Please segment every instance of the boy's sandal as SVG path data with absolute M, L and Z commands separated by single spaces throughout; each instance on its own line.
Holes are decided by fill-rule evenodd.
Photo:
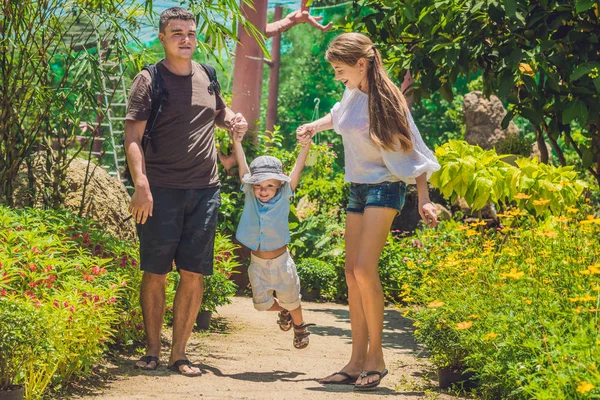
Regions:
M 293 324 L 294 330 L 294 337 L 293 344 L 296 349 L 302 349 L 307 347 L 309 343 L 308 337 L 310 333 L 306 328 L 317 325 L 313 323 L 305 324 L 307 323 L 303 323 L 299 325 Z
M 194 377 L 202 375 L 202 371 L 194 372 L 186 372 L 180 369 L 181 366 L 184 366 L 193 367 L 193 366 L 192 362 L 186 359 L 182 359 L 176 361 L 171 365 L 167 367 L 169 369 L 182 375 L 189 377 Z
M 136 364 L 138 363 L 135 364 L 135 368 L 139 369 L 148 370 L 155 370 L 158 368 L 159 364 L 159 358 L 155 356 L 146 355 L 141 357 L 138 361 L 138 362 L 142 362 L 146 363 L 146 366 L 140 366 Z M 148 366 L 151 362 L 155 363 L 153 367 L 148 367 Z
M 292 318 L 288 310 L 283 310 L 278 313 L 278 319 L 277 323 L 282 331 L 288 331 L 291 329 L 292 325 Z

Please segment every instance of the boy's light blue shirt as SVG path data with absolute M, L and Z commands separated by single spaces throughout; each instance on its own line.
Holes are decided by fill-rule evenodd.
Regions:
M 290 240 L 289 226 L 288 221 L 290 206 L 290 199 L 293 195 L 289 183 L 283 182 L 279 192 L 270 200 L 264 203 L 257 199 L 254 193 L 254 188 L 252 184 L 243 184 L 242 189 L 245 194 L 245 200 L 244 209 L 236 233 L 236 239 L 243 244 L 252 250 L 270 251 L 278 249 L 288 244 Z

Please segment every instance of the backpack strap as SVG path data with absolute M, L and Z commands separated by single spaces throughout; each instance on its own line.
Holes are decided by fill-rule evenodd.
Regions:
M 216 70 L 211 66 L 210 65 L 201 63 L 200 65 L 201 65 L 209 77 L 210 83 L 208 87 L 208 91 L 210 95 L 220 95 L 221 88 L 217 78 Z
M 163 79 L 157 66 L 157 64 L 150 64 L 143 67 L 150 75 L 152 84 L 151 87 L 151 111 L 146 126 L 142 140 L 142 148 L 145 153 L 147 145 L 149 142 L 154 153 L 156 150 L 155 144 L 151 140 L 151 135 L 159 115 L 162 111 L 163 101 L 166 96 Z

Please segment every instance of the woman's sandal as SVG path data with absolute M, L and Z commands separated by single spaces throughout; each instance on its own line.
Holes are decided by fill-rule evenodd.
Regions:
M 306 328 L 311 326 L 315 326 L 317 324 L 311 323 L 307 324 L 303 323 L 299 325 L 293 324 L 294 328 L 294 337 L 293 344 L 296 349 L 302 349 L 307 347 L 309 343 L 308 337 L 310 333 Z
M 277 323 L 282 331 L 288 331 L 291 329 L 292 325 L 292 318 L 288 310 L 283 310 L 278 313 L 278 319 Z

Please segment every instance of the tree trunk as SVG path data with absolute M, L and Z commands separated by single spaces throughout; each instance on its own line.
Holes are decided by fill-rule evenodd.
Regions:
M 546 143 L 544 139 L 543 133 L 539 126 L 535 126 L 534 129 L 536 133 L 536 139 L 538 147 L 538 150 L 540 154 L 540 159 L 539 161 L 543 163 L 548 164 L 549 158 L 548 150 L 546 146 Z
M 253 142 L 257 143 L 257 131 L 260 121 L 260 109 L 262 85 L 262 76 L 264 60 L 264 54 L 258 42 L 253 37 L 249 36 L 240 23 L 239 30 L 240 33 L 239 42 L 236 47 L 234 73 L 232 95 L 232 108 L 235 112 L 240 113 L 245 117 L 249 125 L 249 134 Z M 255 10 L 245 3 L 242 4 L 242 11 L 246 18 L 250 21 L 263 33 L 266 28 L 266 22 L 267 0 L 256 0 L 254 3 Z
M 412 86 L 414 82 L 410 71 L 411 70 L 407 71 L 404 77 L 403 81 L 401 85 L 401 90 L 402 92 L 405 96 L 407 102 L 407 106 L 409 111 L 412 111 L 412 108 L 413 98 L 411 85 Z
M 271 131 L 272 133 L 277 120 L 278 92 L 279 88 L 280 53 L 281 39 L 281 34 L 279 31 L 272 39 L 272 45 L 271 56 L 272 58 L 269 82 L 268 102 L 266 124 L 266 131 L 269 136 Z M 274 22 L 281 20 L 283 8 L 279 5 L 275 7 Z

